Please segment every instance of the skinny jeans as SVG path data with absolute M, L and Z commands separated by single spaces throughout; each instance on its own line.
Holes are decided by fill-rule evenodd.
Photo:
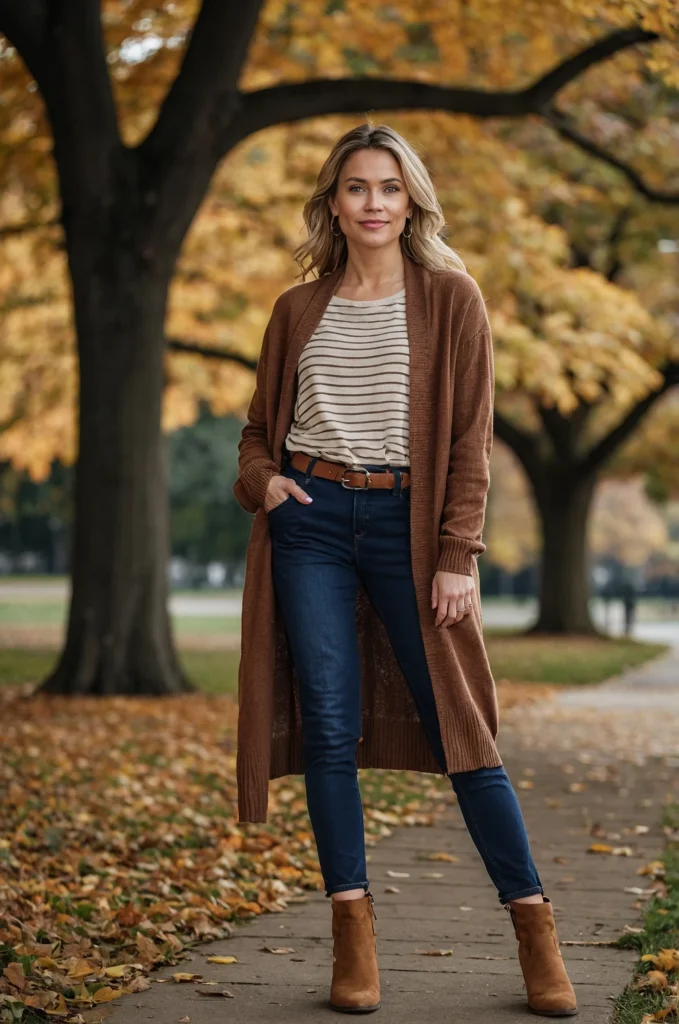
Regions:
M 368 887 L 363 816 L 355 754 L 361 734 L 361 676 L 355 614 L 359 579 L 384 626 L 415 702 L 427 737 L 441 770 L 450 778 L 465 824 L 502 903 L 544 891 L 534 863 L 518 799 L 503 765 L 448 774 L 432 686 L 421 633 L 411 566 L 410 537 L 410 488 L 400 488 L 399 467 L 365 463 L 366 470 L 392 470 L 396 477 L 394 489 L 345 489 L 336 481 L 326 480 L 296 469 L 285 458 L 282 473 L 299 484 L 314 500 L 307 505 L 290 496 L 268 513 L 272 552 L 273 582 L 299 681 L 305 789 L 326 894 Z

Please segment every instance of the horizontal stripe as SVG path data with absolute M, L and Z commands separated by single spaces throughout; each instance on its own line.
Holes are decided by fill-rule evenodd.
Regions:
M 409 463 L 409 376 L 410 358 L 405 309 L 405 295 L 401 294 L 394 302 L 346 304 L 330 301 L 315 332 L 304 347 L 297 366 L 297 390 L 293 422 L 286 441 L 290 450 L 301 450 L 313 455 L 351 463 Z

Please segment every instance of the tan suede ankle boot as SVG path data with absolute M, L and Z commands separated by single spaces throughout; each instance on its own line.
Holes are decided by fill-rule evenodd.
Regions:
M 557 937 L 551 901 L 543 896 L 543 904 L 523 903 L 505 904 L 510 913 L 516 936 L 519 942 L 518 955 L 526 986 L 529 1008 L 536 1014 L 547 1017 L 572 1016 L 578 1012 L 575 994 L 566 972 Z
M 372 895 L 368 892 L 365 896 L 355 899 L 332 901 L 332 933 L 334 938 L 332 983 L 330 997 L 331 1008 L 341 1012 L 353 1013 L 372 1012 L 380 1008 L 380 987 L 376 953 L 376 934 Z

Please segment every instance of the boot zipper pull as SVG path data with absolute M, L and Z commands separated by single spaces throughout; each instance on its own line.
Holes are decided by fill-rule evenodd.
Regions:
M 370 900 L 370 905 L 373 916 L 377 920 L 376 913 L 374 907 L 374 898 L 371 892 L 368 890 L 366 893 Z

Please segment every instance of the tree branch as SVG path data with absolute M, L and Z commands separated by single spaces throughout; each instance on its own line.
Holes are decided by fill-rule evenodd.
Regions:
M 7 225 L 0 227 L 0 239 L 26 234 L 43 230 L 48 228 L 61 226 L 61 221 L 57 218 L 47 221 L 26 221 L 14 224 Z
M 258 360 L 249 358 L 225 349 L 202 345 L 198 343 L 185 341 L 175 338 L 166 338 L 166 345 L 169 350 L 176 352 L 198 355 L 204 358 L 235 362 L 249 370 L 256 371 Z
M 536 436 L 521 430 L 495 408 L 493 415 L 494 434 L 510 447 L 523 466 L 530 480 L 535 484 L 540 472 L 540 463 Z
M 598 442 L 585 457 L 580 464 L 579 475 L 583 478 L 595 472 L 614 454 L 616 450 L 627 438 L 654 404 L 672 387 L 679 384 L 679 362 L 667 364 L 664 373 L 664 382 L 658 390 L 650 393 L 629 411 L 622 421 L 607 435 Z
M 555 408 L 549 408 L 538 404 L 538 412 L 546 432 L 552 443 L 557 457 L 564 462 L 570 464 L 575 459 L 577 439 L 581 432 L 591 408 L 588 404 L 581 401 L 578 406 L 569 416 L 564 416 Z
M 275 124 L 333 113 L 364 113 L 369 109 L 391 110 L 432 109 L 467 114 L 478 117 L 511 117 L 542 113 L 545 106 L 559 90 L 590 67 L 633 45 L 657 40 L 658 34 L 637 29 L 614 31 L 555 67 L 526 89 L 515 91 L 486 91 L 478 89 L 452 88 L 414 81 L 366 77 L 343 79 L 318 79 L 280 85 L 243 94 L 241 110 L 227 127 L 221 150 L 223 155 L 239 141 L 257 131 Z
M 156 244 L 178 246 L 204 194 L 215 167 L 222 154 L 219 142 L 242 102 L 238 84 L 263 0 L 240 0 L 236 2 L 221 0 L 203 0 L 186 49 L 180 70 L 165 98 L 154 126 L 138 148 L 142 172 L 147 188 L 153 191 L 156 210 Z
M 586 136 L 576 129 L 565 114 L 552 105 L 548 105 L 538 113 L 563 137 L 574 143 L 585 152 L 621 172 L 627 179 L 637 192 L 651 202 L 669 205 L 679 204 L 679 192 L 668 192 L 657 190 L 646 184 L 640 174 L 626 163 Z
M 76 209 L 85 222 L 106 199 L 115 169 L 114 154 L 122 148 L 118 131 L 117 119 L 102 34 L 100 0 L 51 0 L 44 44 L 45 80 L 41 90 L 53 131 L 55 157 L 59 173 L 65 227 Z
M 44 79 L 44 39 L 47 21 L 47 0 L 0 0 L 0 29 L 21 56 L 29 71 L 42 90 Z

